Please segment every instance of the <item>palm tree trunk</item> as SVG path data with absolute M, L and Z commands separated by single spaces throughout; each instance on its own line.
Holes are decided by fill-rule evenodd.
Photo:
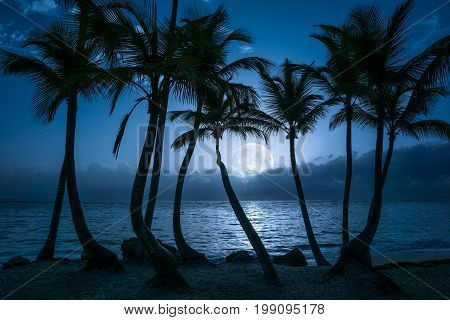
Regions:
M 296 187 L 297 192 L 299 200 L 301 211 L 304 222 L 306 232 L 311 248 L 314 257 L 317 265 L 322 266 L 326 266 L 330 265 L 323 255 L 318 244 L 313 231 L 309 216 L 303 189 L 298 171 L 295 155 L 295 132 L 292 127 L 289 137 L 290 145 L 290 151 L 291 165 Z
M 173 222 L 173 229 L 176 245 L 184 261 L 207 261 L 206 256 L 191 247 L 186 241 L 182 231 L 181 222 L 181 209 L 182 195 L 186 174 L 197 143 L 197 135 L 200 125 L 200 121 L 197 117 L 194 122 L 194 128 L 193 128 L 195 136 L 190 142 L 184 158 L 180 168 L 177 180 L 174 203 Z M 197 113 L 201 112 L 203 104 L 200 98 L 197 102 Z
M 382 204 L 382 194 L 387 172 L 392 154 L 393 146 L 393 139 L 390 143 L 390 150 L 383 168 L 383 148 L 384 126 L 383 114 L 381 115 L 377 125 L 375 156 L 374 183 L 373 211 L 363 231 L 342 247 L 339 259 L 333 267 L 327 272 L 326 277 L 329 279 L 339 274 L 343 274 L 348 278 L 354 278 L 358 281 L 362 281 L 374 284 L 378 289 L 385 290 L 389 292 L 397 292 L 406 297 L 400 288 L 388 277 L 381 272 L 373 269 L 370 248 L 376 233 L 380 221 Z
M 384 187 L 391 162 L 394 148 L 395 140 L 396 138 L 394 134 L 390 134 L 389 137 L 389 144 L 388 149 L 383 167 L 383 187 Z M 368 218 L 368 222 L 369 222 L 373 213 L 374 205 L 374 197 L 372 197 Z
M 150 162 L 154 147 L 156 136 L 156 127 L 158 111 L 152 108 L 148 128 L 146 133 L 146 137 L 141 154 L 132 190 L 130 205 L 130 213 L 132 226 L 135 233 L 142 243 L 144 248 L 151 260 L 157 274 L 151 281 L 151 284 L 156 286 L 183 287 L 187 285 L 182 276 L 179 274 L 175 257 L 168 251 L 162 247 L 151 231 L 146 225 L 143 218 L 142 207 L 145 187 L 149 170 Z
M 176 25 L 177 21 L 178 11 L 178 7 L 179 1 L 177 0 L 172 0 L 171 17 L 170 24 L 170 28 L 169 32 L 171 32 Z
M 217 163 L 220 169 L 223 183 L 225 190 L 236 217 L 238 220 L 247 237 L 256 253 L 265 275 L 266 280 L 270 283 L 281 287 L 281 282 L 277 272 L 263 243 L 245 213 L 232 187 L 226 167 L 221 160 L 221 156 L 219 146 L 219 137 L 216 140 L 216 147 Z
M 374 187 L 373 207 L 373 211 L 367 224 L 364 229 L 358 237 L 365 242 L 366 246 L 369 247 L 372 243 L 376 233 L 379 223 L 381 215 L 382 204 L 383 190 L 385 179 L 383 172 L 383 149 L 384 127 L 384 121 L 379 119 L 377 127 L 377 139 L 375 153 Z
M 99 268 L 110 268 L 116 271 L 123 270 L 115 254 L 98 243 L 92 236 L 86 223 L 77 188 L 75 162 L 74 156 L 75 136 L 77 105 L 77 94 L 73 93 L 67 100 L 68 109 L 67 116 L 65 161 L 68 195 L 71 208 L 73 222 L 78 238 L 87 254 L 89 255 L 89 259 L 85 269 L 88 270 Z
M 37 258 L 38 261 L 49 260 L 53 260 L 54 258 L 55 247 L 57 236 L 60 218 L 64 198 L 66 183 L 66 172 L 65 159 L 61 168 L 54 207 L 52 216 L 51 220 L 50 229 L 46 241 Z
M 351 107 L 347 107 L 346 117 L 347 115 L 346 124 L 346 173 L 344 193 L 343 200 L 343 205 L 342 228 L 342 240 L 344 246 L 349 240 L 349 203 L 351 186 L 352 176 L 352 120 Z
M 165 74 L 164 81 L 164 85 L 162 91 L 164 95 L 163 102 L 158 121 L 156 139 L 155 143 L 156 147 L 153 163 L 152 174 L 149 196 L 144 220 L 147 227 L 151 230 L 158 193 L 162 162 L 164 139 L 164 134 L 170 90 L 170 78 Z M 171 34 L 177 23 L 178 7 L 178 0 L 173 0 L 172 5 L 171 18 L 169 28 L 169 34 Z
M 382 199 L 382 195 L 385 177 L 383 179 L 383 148 L 384 126 L 384 120 L 378 120 L 377 129 L 375 155 L 374 178 L 374 184 L 373 209 L 372 214 L 369 214 L 369 219 L 364 229 L 354 238 L 345 245 L 341 250 L 340 257 L 329 273 L 330 275 L 334 275 L 342 272 L 342 271 L 350 262 L 354 261 L 358 262 L 362 266 L 371 268 L 372 264 L 370 249 L 372 243 L 378 227 L 381 215 Z
M 167 95 L 163 106 L 159 113 L 158 121 L 156 129 L 155 150 L 154 149 L 153 164 L 152 173 L 150 186 L 149 197 L 147 204 L 146 212 L 145 216 L 144 221 L 147 227 L 151 230 L 157 198 L 158 193 L 162 162 L 163 151 L 164 137 L 165 126 L 167 114 L 167 109 L 168 97 Z

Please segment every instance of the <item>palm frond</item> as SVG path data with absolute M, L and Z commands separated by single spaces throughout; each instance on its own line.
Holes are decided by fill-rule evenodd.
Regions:
M 259 139 L 263 139 L 267 144 L 269 140 L 269 136 L 268 133 L 263 130 L 252 125 L 237 124 L 235 125 L 230 125 L 226 127 L 227 132 L 228 132 L 232 135 L 236 135 L 240 137 L 244 140 L 246 140 L 250 137 L 256 138 Z
M 129 113 L 128 113 L 123 117 L 114 143 L 113 150 L 113 155 L 117 158 L 125 131 L 128 121 L 134 111 L 139 104 L 143 101 L 145 101 L 145 99 L 138 99 L 134 105 L 131 109 Z
M 183 110 L 181 111 L 173 111 L 169 113 L 169 120 L 172 121 L 179 120 L 187 124 L 192 125 L 197 117 L 198 119 L 199 117 L 200 121 L 206 117 L 203 113 L 190 110 Z
M 262 68 L 270 68 L 272 64 L 271 62 L 265 59 L 257 57 L 246 57 L 234 61 L 227 65 L 219 71 L 219 75 L 225 78 L 230 77 L 237 74 L 237 72 L 244 70 L 251 70 L 256 71 Z
M 386 28 L 383 50 L 385 52 L 385 56 L 389 59 L 391 64 L 396 64 L 403 58 L 402 55 L 404 49 L 406 41 L 405 32 L 407 25 L 407 21 L 409 14 L 412 9 L 413 4 L 413 0 L 406 0 L 396 7 L 392 15 L 388 21 Z
M 197 132 L 197 134 L 193 129 L 186 132 L 177 137 L 172 144 L 171 147 L 175 149 L 175 150 L 180 149 L 187 145 L 195 139 L 197 139 L 202 140 L 211 136 L 211 132 L 207 129 L 203 128 L 200 128 Z
M 307 113 L 301 116 L 300 121 L 296 121 L 296 129 L 303 135 L 313 132 L 319 120 L 324 118 L 327 112 L 328 103 L 321 103 L 316 105 L 310 109 Z
M 450 140 L 450 124 L 444 121 L 440 120 L 420 120 L 422 121 L 417 121 L 409 124 L 409 125 L 402 127 L 400 131 L 401 133 L 415 137 L 416 139 L 420 139 L 427 138 L 432 136 L 436 136 L 445 140 L 448 141 Z
M 450 36 L 445 36 L 431 45 L 421 53 L 406 63 L 400 72 L 406 76 L 411 78 L 415 85 L 414 90 L 418 91 L 427 88 L 438 86 L 448 86 L 448 73 L 450 66 L 449 60 L 450 52 Z

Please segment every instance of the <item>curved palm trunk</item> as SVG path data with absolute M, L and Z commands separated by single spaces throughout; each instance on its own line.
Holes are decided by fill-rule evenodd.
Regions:
M 151 284 L 158 286 L 183 287 L 187 285 L 185 281 L 178 271 L 175 257 L 170 252 L 163 248 L 147 226 L 145 224 L 142 213 L 142 205 L 144 196 L 144 192 L 148 174 L 156 136 L 156 125 L 158 112 L 152 108 L 144 146 L 143 146 L 132 190 L 130 205 L 130 213 L 133 230 L 142 243 L 143 246 L 150 258 L 157 274 L 154 279 L 151 280 Z
M 393 135 L 389 135 L 389 144 L 388 149 L 383 167 L 383 187 L 384 187 L 387 177 L 388 172 L 392 158 L 394 148 L 395 140 L 395 136 Z M 368 223 L 369 222 L 373 213 L 374 205 L 374 196 L 371 201 L 368 219 Z
M 90 257 L 85 269 L 88 270 L 99 268 L 111 268 L 116 271 L 123 270 L 115 254 L 98 243 L 92 236 L 86 223 L 77 188 L 75 163 L 74 154 L 75 135 L 77 106 L 77 94 L 75 93 L 69 97 L 67 102 L 68 108 L 67 117 L 66 150 L 65 163 L 68 194 L 75 230 L 80 241 L 84 249 Z
M 265 277 L 268 282 L 275 285 L 280 286 L 281 282 L 277 272 L 263 243 L 245 213 L 232 187 L 226 167 L 221 160 L 221 156 L 219 148 L 219 138 L 216 141 L 216 147 L 217 163 L 220 169 L 223 183 L 225 190 L 236 217 L 257 255 L 260 263 L 264 271 Z
M 373 211 L 363 231 L 345 245 L 341 250 L 340 256 L 336 264 L 327 273 L 328 278 L 333 277 L 339 274 L 343 274 L 347 277 L 354 278 L 360 281 L 371 283 L 381 290 L 387 290 L 387 292 L 395 292 L 406 297 L 400 287 L 388 277 L 381 272 L 373 269 L 370 248 L 379 225 L 381 214 L 383 191 L 384 184 L 386 179 L 387 169 L 389 165 L 392 151 L 386 161 L 383 169 L 383 147 L 384 125 L 384 120 L 378 120 L 375 154 L 374 186 Z M 393 143 L 389 146 L 393 149 Z
M 155 147 L 153 159 L 153 165 L 152 172 L 149 195 L 144 221 L 147 227 L 151 230 L 157 198 L 158 193 L 162 162 L 163 151 L 164 137 L 165 126 L 167 114 L 167 106 L 168 98 L 169 97 L 165 98 L 165 103 L 159 114 L 157 126 L 156 130 Z
M 176 245 L 184 261 L 207 260 L 205 255 L 192 248 L 186 241 L 182 231 L 181 222 L 181 209 L 182 195 L 186 174 L 197 143 L 197 137 L 194 137 L 190 142 L 184 158 L 180 168 L 177 180 L 174 203 L 173 222 L 173 229 Z M 195 119 L 193 131 L 197 133 L 199 129 L 200 125 L 199 119 Z M 202 108 L 202 103 L 200 98 L 197 103 L 197 113 L 201 112 Z
M 50 229 L 46 241 L 37 258 L 38 261 L 49 260 L 53 260 L 54 258 L 55 247 L 58 230 L 61 212 L 64 199 L 65 190 L 66 182 L 66 172 L 65 159 L 61 168 L 54 207 L 52 216 L 51 220 Z
M 196 143 L 196 139 L 189 143 L 189 145 L 179 171 L 176 188 L 174 203 L 173 222 L 173 229 L 175 241 L 178 249 L 184 261 L 207 260 L 205 255 L 192 248 L 187 242 L 183 234 L 181 224 L 181 209 L 182 195 L 186 174 L 189 167 L 190 162 L 195 149 Z
M 164 139 L 164 134 L 170 90 L 170 77 L 164 76 L 164 83 L 162 91 L 164 93 L 163 104 L 158 121 L 156 139 L 155 143 L 156 147 L 153 163 L 151 183 L 150 185 L 149 198 L 147 205 L 146 212 L 144 220 L 147 227 L 151 230 L 158 193 L 162 162 Z M 172 5 L 171 18 L 169 28 L 169 34 L 172 34 L 177 22 L 178 10 L 178 0 L 173 0 Z
M 303 189 L 298 171 L 295 155 L 295 133 L 291 128 L 290 138 L 289 136 L 290 146 L 290 151 L 291 165 L 296 187 L 300 205 L 302 215 L 308 240 L 310 244 L 312 252 L 316 262 L 320 266 L 326 266 L 330 265 L 323 255 L 318 244 L 313 231 L 309 216 Z
M 332 276 L 340 273 L 345 269 L 347 265 L 354 261 L 365 267 L 371 268 L 372 266 L 370 247 L 377 231 L 381 215 L 382 201 L 382 196 L 384 183 L 383 172 L 383 149 L 384 121 L 379 119 L 377 126 L 375 157 L 374 180 L 373 210 L 364 229 L 354 238 L 345 245 L 341 250 L 340 256 L 337 262 L 330 271 L 328 274 Z
M 349 109 L 347 110 L 346 129 L 346 173 L 344 193 L 343 200 L 343 205 L 342 228 L 342 240 L 344 246 L 349 240 L 349 203 L 351 186 L 352 174 L 352 119 L 351 110 Z
M 377 127 L 377 139 L 375 153 L 374 188 L 373 211 L 365 228 L 358 237 L 364 241 L 369 250 L 375 236 L 379 223 L 381 215 L 382 204 L 383 190 L 385 180 L 383 173 L 383 149 L 384 127 L 384 121 L 379 119 Z
M 383 172 L 383 149 L 384 127 L 384 121 L 379 119 L 377 126 L 377 133 L 375 153 L 374 180 L 374 185 L 373 208 L 372 212 L 364 229 L 353 239 L 345 246 L 342 249 L 340 258 L 338 262 L 338 266 L 343 257 L 345 266 L 345 260 L 349 258 L 358 260 L 367 266 L 372 267 L 372 262 L 370 248 L 378 228 L 381 216 L 382 202 L 384 181 Z

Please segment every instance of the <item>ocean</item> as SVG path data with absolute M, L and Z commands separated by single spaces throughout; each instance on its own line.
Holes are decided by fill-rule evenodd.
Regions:
M 384 201 L 381 223 L 374 242 L 374 251 L 388 260 L 398 252 L 450 253 L 450 201 L 396 201 Z M 214 201 L 197 202 L 187 201 L 182 204 L 182 224 L 185 236 L 192 247 L 206 254 L 212 262 L 223 263 L 226 256 L 236 250 L 252 250 L 228 202 Z M 53 206 L 53 202 L 26 202 L 0 201 L 0 264 L 13 256 L 20 255 L 32 259 L 36 257 L 47 235 Z M 308 261 L 313 262 L 313 258 L 309 247 L 304 229 L 299 207 L 297 201 L 241 201 L 244 209 L 271 255 L 283 254 L 294 248 L 302 249 Z M 133 236 L 127 203 L 96 203 L 83 203 L 87 222 L 95 238 L 101 243 L 120 255 L 120 245 L 123 240 Z M 338 201 L 309 201 L 308 205 L 312 223 L 316 236 L 326 258 L 333 262 L 338 256 L 342 240 L 340 231 L 342 203 Z M 77 259 L 81 256 L 80 246 L 73 228 L 68 204 L 64 204 L 56 249 L 56 256 Z M 169 202 L 158 202 L 156 211 L 153 230 L 156 236 L 163 241 L 174 245 L 171 224 L 173 204 Z M 366 220 L 369 205 L 369 201 L 352 201 L 350 205 L 350 232 L 355 235 L 363 226 Z

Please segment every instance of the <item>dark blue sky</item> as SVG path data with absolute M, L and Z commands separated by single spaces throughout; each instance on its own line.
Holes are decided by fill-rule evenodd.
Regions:
M 236 46 L 231 55 L 232 59 L 247 55 L 261 56 L 278 63 L 287 57 L 298 63 L 322 63 L 325 57 L 325 51 L 317 41 L 308 36 L 315 31 L 314 24 L 341 24 L 351 8 L 365 2 L 358 0 L 334 1 L 250 0 L 202 1 L 180 0 L 180 16 L 184 17 L 193 6 L 200 6 L 212 10 L 220 3 L 225 4 L 232 18 L 233 26 L 245 29 L 253 36 L 254 42 L 251 46 Z M 43 127 L 31 117 L 31 96 L 34 88 L 28 80 L 18 77 L 5 77 L 0 74 L 0 105 L 2 113 L 0 119 L 0 171 L 7 172 L 22 168 L 31 168 L 38 171 L 53 172 L 59 169 L 63 156 L 65 127 L 65 106 L 61 107 L 54 123 Z M 99 98 L 91 102 L 81 101 L 77 132 L 77 159 L 79 167 L 85 168 L 95 161 L 114 169 L 120 161 L 133 169 L 136 165 L 139 141 L 138 127 L 147 123 L 147 114 L 142 110 L 134 115 L 129 124 L 118 161 L 112 157 L 111 150 L 120 120 L 130 107 L 132 96 L 122 100 L 115 113 L 110 118 L 108 104 Z M 5 48 L 17 47 L 30 31 L 36 27 L 31 21 L 44 26 L 57 19 L 59 11 L 53 0 L 3 0 L 23 15 L 18 14 L 0 2 L 0 47 Z M 450 1 L 438 0 L 416 1 L 411 17 L 409 35 L 408 52 L 411 56 L 417 54 L 430 43 L 445 35 L 450 33 Z M 344 154 L 344 133 L 342 129 L 328 132 L 328 120 L 324 120 L 318 126 L 316 133 L 307 138 L 302 149 L 303 159 L 319 163 Z M 354 137 L 354 150 L 359 153 L 373 149 L 374 139 L 372 132 L 356 131 Z M 281 137 L 273 139 L 270 146 L 278 164 L 282 165 L 287 157 L 288 148 Z M 450 121 L 449 99 L 440 102 L 434 113 L 436 117 Z M 166 155 L 166 167 L 173 171 L 178 170 L 177 165 L 181 155 L 170 150 Z M 161 17 L 169 12 L 171 0 L 158 1 Z M 239 78 L 249 84 L 258 85 L 257 77 L 253 74 L 244 74 Z M 180 129 L 176 124 L 169 124 L 167 140 L 171 140 Z M 379 3 L 389 12 L 401 1 L 383 1 Z M 398 145 L 403 146 L 418 143 L 408 138 L 400 138 Z M 180 109 L 184 106 L 173 100 L 170 109 Z M 235 148 L 234 140 L 228 139 L 225 144 Z M 209 152 L 197 152 L 196 159 L 203 157 Z M 430 142 L 439 142 L 434 139 Z

